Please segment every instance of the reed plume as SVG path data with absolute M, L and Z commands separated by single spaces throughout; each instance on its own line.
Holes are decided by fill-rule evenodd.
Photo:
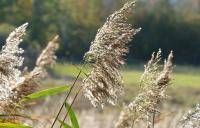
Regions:
M 182 120 L 180 122 L 180 128 L 199 128 L 200 124 L 200 104 L 197 104 L 195 108 L 191 110 L 186 114 L 184 115 Z
M 55 53 L 59 46 L 58 40 L 58 36 L 55 36 L 53 40 L 49 42 L 45 49 L 43 50 L 39 56 L 36 61 L 36 65 L 32 71 L 26 75 L 25 74 L 24 81 L 14 90 L 17 92 L 18 96 L 18 98 L 21 98 L 32 93 L 37 90 L 38 85 L 38 81 L 43 78 L 45 78 L 48 74 L 46 70 L 48 68 L 54 65 L 55 64 L 55 60 L 56 58 Z
M 23 52 L 23 49 L 19 48 L 19 44 L 24 40 L 21 39 L 24 34 L 25 36 L 26 29 L 28 25 L 28 23 L 26 23 L 17 28 L 12 32 L 10 34 L 6 40 L 6 42 L 2 49 L 0 53 L 0 75 L 1 73 L 0 82 L 0 112 L 1 114 L 6 112 L 7 109 L 8 111 L 10 107 L 6 107 L 8 106 L 12 106 L 14 104 L 12 101 L 13 98 L 16 98 L 16 92 L 12 90 L 25 79 L 23 78 L 25 77 L 21 77 L 21 72 L 19 69 L 20 66 L 22 66 L 24 58 L 20 56 Z
M 24 58 L 21 56 L 24 50 L 21 48 L 19 48 L 19 45 L 22 41 L 21 37 L 26 34 L 25 33 L 26 29 L 28 25 L 28 23 L 26 23 L 17 28 L 12 32 L 11 32 L 9 36 L 6 40 L 6 42 L 2 49 L 0 53 L 0 72 L 1 76 L 0 81 L 0 114 L 6 114 L 11 113 L 11 110 L 19 105 L 16 103 L 22 98 L 27 95 L 32 93 L 36 90 L 38 83 L 37 85 L 37 80 L 42 78 L 47 75 L 46 68 L 48 67 L 55 63 L 55 51 L 56 51 L 58 47 L 58 43 L 57 42 L 58 38 L 57 36 L 51 41 L 49 43 L 38 58 L 36 64 L 35 68 L 27 75 L 23 75 L 19 69 L 20 66 L 22 66 Z
M 127 45 L 132 39 L 135 34 L 140 31 L 141 28 L 135 29 L 129 24 L 127 22 L 128 17 L 131 13 L 135 4 L 135 1 L 131 2 L 127 2 L 121 9 L 115 12 L 107 18 L 107 20 L 103 26 L 99 29 L 94 40 L 91 44 L 89 51 L 85 55 L 84 57 L 87 62 L 91 63 L 93 68 L 91 72 L 88 77 L 83 80 L 83 87 L 85 92 L 85 96 L 91 101 L 92 105 L 96 107 L 99 106 L 103 107 L 105 103 L 116 104 L 117 99 L 118 95 L 123 92 L 123 88 L 122 83 L 123 85 L 122 77 L 120 71 L 125 62 L 123 58 L 128 52 L 128 47 Z
M 170 83 L 170 79 L 171 80 L 169 76 L 172 71 L 172 63 L 173 53 L 171 52 L 168 57 L 163 66 L 159 65 L 159 63 L 161 59 L 161 50 L 159 50 L 156 55 L 153 52 L 152 56 L 147 65 L 145 65 L 145 70 L 142 76 L 141 77 L 141 87 L 140 92 L 133 102 L 132 101 L 129 105 L 124 107 L 124 109 L 121 113 L 118 121 L 116 124 L 116 128 L 129 128 L 133 127 L 134 123 L 139 120 L 143 120 L 147 123 L 147 127 L 149 128 L 153 125 L 151 121 L 149 123 L 149 117 L 151 117 L 156 111 L 157 113 L 158 104 L 166 97 L 165 93 L 166 89 Z

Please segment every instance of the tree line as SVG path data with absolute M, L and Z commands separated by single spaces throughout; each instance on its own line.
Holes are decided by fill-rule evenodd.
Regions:
M 4 42 L 10 31 L 11 31 L 17 26 L 25 22 L 30 22 L 29 33 L 22 45 L 28 51 L 24 54 L 30 61 L 38 55 L 40 50 L 42 49 L 51 38 L 57 34 L 60 36 L 61 46 L 57 53 L 57 55 L 60 61 L 64 60 L 71 61 L 78 61 L 82 59 L 83 55 L 88 49 L 91 41 L 93 40 L 98 29 L 105 21 L 107 16 L 124 4 L 127 1 L 115 0 L 0 0 L 0 40 L 1 44 Z M 190 4 L 179 3 L 175 2 L 171 2 L 171 0 L 147 0 L 140 0 L 137 5 L 130 21 L 129 21 L 135 28 L 142 27 L 141 32 L 135 36 L 133 40 L 130 44 L 130 53 L 127 59 L 131 62 L 142 62 L 148 58 L 151 53 L 159 48 L 163 49 L 163 54 L 166 55 L 170 50 L 174 50 L 175 58 L 176 58 L 175 62 L 183 64 L 200 64 L 200 6 L 196 7 L 197 5 L 193 3 L 196 0 L 191 0 Z M 194 5 L 194 8 L 190 8 Z

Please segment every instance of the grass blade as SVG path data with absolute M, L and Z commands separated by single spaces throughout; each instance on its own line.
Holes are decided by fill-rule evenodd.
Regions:
M 70 116 L 70 118 L 73 128 L 79 128 L 79 125 L 75 112 L 73 111 L 73 109 L 70 107 L 70 105 L 66 103 L 65 103 L 65 107 L 66 107 L 67 111 L 69 110 L 69 116 Z M 70 109 L 70 110 L 69 110 Z
M 73 128 L 71 126 L 64 122 L 60 120 L 58 120 L 64 128 Z
M 29 95 L 25 97 L 21 100 L 21 102 L 26 101 L 31 99 L 35 99 L 41 97 L 47 96 L 53 94 L 60 93 L 58 92 L 63 92 L 69 90 L 70 87 L 65 85 L 63 86 L 61 86 L 47 89 L 36 92 Z
M 32 128 L 32 127 L 24 125 L 17 124 L 5 123 L 0 123 L 0 128 Z

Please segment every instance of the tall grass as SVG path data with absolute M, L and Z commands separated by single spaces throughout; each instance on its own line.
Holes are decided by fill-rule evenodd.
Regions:
M 22 104 L 19 103 L 22 99 L 30 94 L 34 93 L 39 85 L 38 81 L 42 78 L 46 77 L 47 73 L 46 68 L 50 67 L 54 63 L 55 59 L 55 51 L 57 50 L 58 46 L 58 37 L 56 36 L 53 40 L 49 42 L 47 46 L 42 52 L 38 58 L 36 62 L 36 65 L 33 70 L 29 72 L 23 73 L 23 71 L 19 70 L 20 66 L 22 66 L 24 58 L 20 55 L 23 53 L 23 49 L 18 47 L 20 46 L 19 45 L 22 41 L 21 37 L 26 34 L 25 33 L 26 29 L 29 23 L 25 23 L 13 31 L 6 40 L 6 42 L 2 49 L 0 54 L 1 62 L 1 79 L 0 77 L 1 84 L 0 88 L 1 92 L 0 99 L 0 113 L 2 117 L 9 117 L 7 118 L 1 118 L 2 122 L 13 122 L 17 123 L 21 121 L 16 118 L 21 116 L 17 113 L 22 109 Z M 13 126 L 10 124 L 0 124 L 1 127 L 27 127 L 25 126 L 18 126 L 20 125 Z M 22 116 L 20 117 L 25 117 L 27 118 L 29 116 Z
M 27 101 L 49 95 L 61 92 L 66 92 L 64 100 L 61 106 L 58 106 L 58 111 L 51 123 L 52 123 L 51 128 L 57 127 L 72 128 L 80 128 L 76 114 L 73 109 L 73 105 L 81 91 L 83 90 L 84 94 L 91 102 L 92 106 L 102 108 L 108 104 L 114 105 L 118 104 L 118 97 L 124 93 L 124 84 L 121 70 L 125 65 L 124 56 L 129 52 L 128 43 L 132 40 L 133 36 L 139 32 L 142 28 L 135 29 L 127 22 L 129 17 L 135 6 L 135 1 L 131 1 L 126 3 L 123 7 L 108 17 L 105 23 L 97 32 L 95 39 L 91 43 L 90 49 L 84 56 L 83 60 L 80 64 L 81 68 L 77 67 L 78 74 L 74 74 L 72 69 L 69 70 L 71 76 L 75 76 L 72 86 L 67 86 L 67 85 L 36 91 L 39 85 L 38 81 L 47 76 L 47 69 L 54 65 L 56 57 L 55 53 L 59 45 L 57 36 L 51 41 L 48 44 L 37 59 L 35 66 L 32 71 L 25 73 L 19 69 L 21 68 L 24 58 L 20 55 L 24 52 L 19 46 L 22 37 L 25 33 L 28 23 L 26 23 L 19 27 L 10 34 L 0 53 L 0 71 L 1 75 L 0 82 L 0 127 L 15 128 L 31 128 L 23 124 L 23 120 L 18 117 L 26 118 L 31 120 L 31 116 L 23 115 L 19 113 L 23 110 L 23 106 Z M 134 127 L 137 122 L 142 120 L 147 128 L 154 128 L 156 123 L 156 119 L 160 112 L 159 107 L 163 100 L 167 98 L 165 92 L 167 88 L 172 83 L 171 73 L 173 69 L 172 61 L 173 55 L 172 51 L 162 65 L 160 64 L 161 56 L 161 49 L 157 53 L 153 53 L 151 58 L 145 66 L 144 72 L 141 76 L 139 85 L 140 87 L 140 92 L 129 105 L 124 108 L 115 127 L 118 128 L 129 128 Z M 188 113 L 180 122 L 176 122 L 182 127 L 195 128 L 199 126 L 199 105 L 197 105 L 196 109 Z M 81 85 L 76 85 L 79 78 L 83 79 Z M 63 71 L 59 67 L 55 67 L 62 75 Z M 65 112 L 63 117 L 61 113 L 63 108 Z M 69 97 L 73 97 L 70 103 L 69 102 Z M 71 123 L 67 122 L 68 116 Z M 129 81 L 129 75 L 125 81 Z M 136 75 L 140 75 L 138 71 Z M 130 81 L 135 79 L 130 78 Z M 72 94 L 75 92 L 74 97 Z

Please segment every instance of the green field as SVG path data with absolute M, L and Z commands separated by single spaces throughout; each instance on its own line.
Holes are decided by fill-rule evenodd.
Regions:
M 185 66 L 176 66 L 174 67 L 174 71 L 172 74 L 172 82 L 173 86 L 185 86 L 196 87 L 200 87 L 200 69 L 199 67 Z M 124 69 L 122 73 L 123 75 L 124 81 L 126 85 L 138 85 L 140 77 L 143 72 L 143 69 L 138 67 L 143 67 L 141 66 L 128 66 L 129 68 Z M 73 77 L 74 77 L 78 74 L 80 66 L 67 63 L 63 64 L 59 63 L 58 64 L 57 63 L 53 69 L 53 72 L 58 75 Z M 86 66 L 83 71 L 87 73 L 89 72 L 90 68 L 87 66 Z M 82 73 L 81 78 L 85 77 L 84 76 Z

